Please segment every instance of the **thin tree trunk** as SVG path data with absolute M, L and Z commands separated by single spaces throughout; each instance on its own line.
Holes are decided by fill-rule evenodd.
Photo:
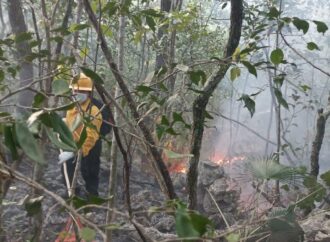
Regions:
M 51 51 L 50 30 L 50 21 L 48 17 L 46 5 L 45 0 L 41 0 L 41 5 L 44 22 L 46 47 L 48 51 L 52 52 Z M 46 71 L 47 77 L 51 72 L 52 67 L 51 64 L 51 54 L 47 56 L 47 60 L 46 65 L 47 63 Z M 48 77 L 45 84 L 45 91 L 50 93 L 51 91 L 51 77 Z
M 158 39 L 161 43 L 160 49 L 158 55 L 157 53 L 156 59 L 155 70 L 157 71 L 161 69 L 163 67 L 167 66 L 168 56 L 168 46 L 169 40 L 168 42 L 168 37 L 163 35 L 168 27 L 168 25 L 163 25 L 159 30 L 157 36 Z M 171 8 L 171 0 L 161 0 L 161 11 L 170 12 Z
M 113 211 L 116 203 L 117 195 L 117 178 L 118 180 L 117 171 L 117 151 L 118 149 L 116 141 L 116 138 L 113 134 L 112 138 L 111 155 L 111 173 L 109 179 L 109 185 L 110 189 L 109 194 L 112 198 L 108 204 L 109 209 L 107 213 L 107 224 L 111 224 L 114 219 L 114 215 L 115 215 Z M 125 16 L 121 15 L 119 19 L 118 47 L 118 68 L 121 73 L 124 71 L 124 54 L 125 32 Z M 127 206 L 130 206 L 129 177 L 130 167 L 126 167 L 128 162 L 125 162 L 126 179 L 126 183 L 125 185 Z M 114 110 L 114 119 L 116 124 L 120 123 L 119 115 L 116 107 Z M 106 232 L 107 238 L 107 242 L 112 241 L 112 230 L 108 229 Z M 115 98 L 120 97 L 120 91 L 119 87 L 116 87 L 115 94 Z
M 190 152 L 193 156 L 189 161 L 189 167 L 187 175 L 188 200 L 190 209 L 197 209 L 197 192 L 198 170 L 199 159 L 204 129 L 205 115 L 206 107 L 212 94 L 225 75 L 231 64 L 230 61 L 231 57 L 238 45 L 240 40 L 243 17 L 243 0 L 231 0 L 231 15 L 230 17 L 231 21 L 229 38 L 224 53 L 224 57 L 228 59 L 228 63 L 222 64 L 217 72 L 209 78 L 208 82 L 204 85 L 203 92 L 194 100 L 193 107 L 193 120 L 191 145 Z
M 147 143 L 149 150 L 153 157 L 154 165 L 157 169 L 155 170 L 155 174 L 162 190 L 167 196 L 170 200 L 176 198 L 173 185 L 169 173 L 160 153 L 157 148 L 154 140 L 150 131 L 147 127 L 144 121 L 141 117 L 137 110 L 136 104 L 116 64 L 113 59 L 111 51 L 109 49 L 102 31 L 99 27 L 98 22 L 88 0 L 83 0 L 84 2 L 85 9 L 91 22 L 98 33 L 102 50 L 110 68 L 121 90 L 127 101 L 129 107 L 135 120 L 138 122 L 138 125 L 141 130 L 144 137 Z M 161 176 L 157 176 L 158 172 L 160 172 Z
M 27 41 L 21 41 L 23 42 L 16 43 L 16 47 L 17 51 L 16 55 L 20 65 L 19 78 L 20 76 L 20 87 L 26 86 L 31 83 L 33 79 L 33 67 L 32 63 L 25 60 L 26 56 L 31 55 L 31 49 L 29 46 Z M 27 27 L 24 18 L 21 1 L 19 0 L 8 0 L 8 11 L 9 19 L 12 31 L 16 36 L 22 33 L 27 32 Z M 29 106 L 32 104 L 33 96 L 34 96 L 32 92 L 28 90 L 19 93 L 18 104 L 25 106 Z M 26 110 L 17 107 L 16 112 L 19 115 L 26 113 Z
M 311 175 L 315 177 L 317 179 L 319 172 L 319 156 L 322 145 L 325 132 L 325 126 L 326 122 L 330 115 L 330 97 L 329 95 L 328 102 L 328 108 L 326 112 L 324 114 L 323 109 L 319 109 L 318 112 L 318 117 L 316 127 L 316 132 L 314 140 L 312 144 L 311 159 L 310 157 L 311 167 Z

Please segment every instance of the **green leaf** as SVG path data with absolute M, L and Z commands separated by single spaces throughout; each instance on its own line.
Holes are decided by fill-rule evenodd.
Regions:
M 190 216 L 191 218 L 192 223 L 195 230 L 198 231 L 200 237 L 204 235 L 205 234 L 207 230 L 209 225 L 212 225 L 212 222 L 206 217 L 199 214 L 195 212 L 191 212 Z
M 268 14 L 267 15 L 268 17 L 272 19 L 276 18 L 280 16 L 281 12 L 278 11 L 276 7 L 271 7 L 269 10 Z
M 293 23 L 295 26 L 299 31 L 302 30 L 305 35 L 308 31 L 309 27 L 309 23 L 307 21 L 300 19 L 296 17 L 293 18 Z
M 324 34 L 328 29 L 328 27 L 324 22 L 318 21 L 313 21 L 317 26 L 317 31 Z
M 163 115 L 161 121 L 161 125 L 168 126 L 170 125 L 169 121 L 166 116 Z
M 75 144 L 77 144 L 77 148 L 80 149 L 84 143 L 87 137 L 87 134 L 86 127 L 85 125 L 80 135 L 79 141 Z
M 102 12 L 107 12 L 109 17 L 111 18 L 116 12 L 118 10 L 118 6 L 116 2 L 117 1 L 111 1 L 106 4 L 106 5 L 102 10 Z
M 45 96 L 43 95 L 44 94 L 38 93 L 34 96 L 34 100 L 32 106 L 35 108 L 40 108 L 42 104 L 45 99 Z
M 182 113 L 180 114 L 176 112 L 173 112 L 172 114 L 173 120 L 173 124 L 176 122 L 181 122 L 185 124 L 185 122 L 182 116 Z
M 10 150 L 13 160 L 17 160 L 18 159 L 18 155 L 16 145 L 14 133 L 13 127 L 11 126 L 5 126 L 4 129 L 4 136 L 5 140 L 4 143 L 9 150 Z
M 29 216 L 33 216 L 40 213 L 42 210 L 42 204 L 41 202 L 43 198 L 43 196 L 41 196 L 36 198 L 30 199 L 24 203 L 25 209 L 27 211 L 27 215 Z
M 308 42 L 307 44 L 307 48 L 310 50 L 316 50 L 314 49 L 319 50 L 320 50 L 318 46 L 313 42 Z
M 163 16 L 164 15 L 160 12 L 152 8 L 148 9 L 146 9 L 141 11 L 141 14 L 146 15 L 148 15 L 154 17 L 158 17 L 158 18 Z
M 180 159 L 184 158 L 193 157 L 193 155 L 191 154 L 180 154 L 167 149 L 163 149 L 164 154 L 165 154 L 168 159 Z
M 277 99 L 278 103 L 284 107 L 284 108 L 289 109 L 288 104 L 284 98 L 283 99 L 282 93 L 278 88 L 274 88 L 274 93 Z
M 329 188 L 330 186 L 330 170 L 326 172 L 321 175 L 320 177 L 325 183 Z
M 69 31 L 72 32 L 74 32 L 82 30 L 87 28 L 90 27 L 89 24 L 77 24 L 76 23 L 72 24 L 69 28 Z
M 244 107 L 246 107 L 249 111 L 251 115 L 251 118 L 255 112 L 255 101 L 251 99 L 249 95 L 245 94 L 244 94 L 237 100 L 239 101 L 243 101 L 244 103 Z
M 0 82 L 4 80 L 5 76 L 5 74 L 3 70 L 1 68 L 0 71 Z
M 164 131 L 167 133 L 176 136 L 174 135 L 179 135 L 179 133 L 176 133 L 173 128 L 169 127 L 171 128 L 168 128 Z
M 253 74 L 256 78 L 257 76 L 257 72 L 255 66 L 250 63 L 251 62 L 245 61 L 241 61 L 242 64 L 248 69 L 249 73 Z
M 143 94 L 143 96 L 145 96 L 149 94 L 150 92 L 154 91 L 153 88 L 150 87 L 145 85 L 138 85 L 135 89 L 137 90 L 135 91 L 142 92 Z
M 74 141 L 72 133 L 59 115 L 54 112 L 50 113 L 42 114 L 40 119 L 46 126 L 54 128 L 52 129 L 59 134 L 59 137 L 62 142 L 71 147 L 71 149 L 77 150 L 77 147 L 75 141 Z
M 146 17 L 146 22 L 147 24 L 154 33 L 156 29 L 156 27 L 155 29 L 156 24 L 153 17 L 147 16 Z
M 201 82 L 203 84 L 204 84 L 207 78 L 205 72 L 201 70 L 198 70 L 194 71 L 188 71 L 188 73 L 189 77 L 193 84 L 197 85 Z
M 18 43 L 32 39 L 32 35 L 34 35 L 30 32 L 24 32 L 22 33 L 21 33 L 15 36 L 15 42 Z
M 273 64 L 277 65 L 281 63 L 282 62 L 284 58 L 284 54 L 282 50 L 283 49 L 276 48 L 278 49 L 276 49 L 271 52 L 270 59 L 271 60 Z
M 165 127 L 162 125 L 160 125 L 156 124 L 156 132 L 158 140 L 160 140 L 164 134 L 166 130 L 167 127 Z
M 233 67 L 230 71 L 230 80 L 233 81 L 240 76 L 241 72 L 239 67 Z
M 277 75 L 275 78 L 274 76 L 274 83 L 279 87 L 281 87 L 282 86 L 286 75 L 284 74 L 279 74 L 281 75 Z
M 240 234 L 236 233 L 230 233 L 230 234 L 226 236 L 226 240 L 229 242 L 239 242 L 240 240 Z
M 186 209 L 179 207 L 176 211 L 175 219 L 176 223 L 175 225 L 176 231 L 178 236 L 182 238 L 187 237 L 199 237 L 199 232 L 195 230 L 195 229 L 191 221 L 191 219 Z
M 58 148 L 63 150 L 64 151 L 69 151 L 74 152 L 77 150 L 73 148 L 72 147 L 67 145 L 60 140 L 59 140 L 57 135 L 50 129 L 46 129 L 46 132 L 48 137 L 52 144 L 53 144 Z
M 81 238 L 82 239 L 86 241 L 86 242 L 90 242 L 94 240 L 96 236 L 96 234 L 95 230 L 91 229 L 87 227 L 85 227 L 80 230 L 79 229 L 79 234 Z
M 102 78 L 96 73 L 94 71 L 82 66 L 80 68 L 86 76 L 90 77 L 95 84 L 100 85 L 104 84 L 104 82 Z
M 305 92 L 312 89 L 311 88 L 311 87 L 305 84 L 306 85 L 300 85 L 300 86 L 303 90 Z
M 39 145 L 38 145 L 37 141 L 31 133 L 25 123 L 19 122 L 15 123 L 15 128 L 17 141 L 22 149 L 29 158 L 41 164 L 45 163 L 44 157 Z
M 60 95 L 66 93 L 70 91 L 69 85 L 67 81 L 60 79 L 56 80 L 55 79 L 52 83 L 52 89 L 54 94 L 56 95 Z

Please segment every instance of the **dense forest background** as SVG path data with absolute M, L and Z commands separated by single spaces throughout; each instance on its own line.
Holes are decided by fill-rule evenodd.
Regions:
M 153 0 L 1 0 L 0 5 L 0 164 L 1 235 L 2 241 L 54 241 L 74 231 L 78 240 L 93 241 L 330 241 L 330 227 L 328 223 L 330 172 L 330 131 L 328 119 L 330 115 L 330 37 L 328 29 L 330 7 L 326 0 Z M 57 157 L 60 149 L 78 152 L 85 138 L 75 142 L 70 131 L 62 120 L 65 112 L 76 105 L 72 100 L 69 85 L 81 71 L 94 81 L 94 95 L 112 110 L 108 121 L 112 126 L 112 132 L 104 137 L 101 170 L 101 196 L 87 201 L 76 196 L 66 199 Z M 64 228 L 70 217 L 74 218 L 74 230 Z M 83 121 L 87 127 L 91 121 L 86 117 Z M 82 182 L 78 174 L 77 184 Z

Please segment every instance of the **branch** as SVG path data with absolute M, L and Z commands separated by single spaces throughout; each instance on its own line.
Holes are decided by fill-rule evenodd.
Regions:
M 232 122 L 236 123 L 245 128 L 252 133 L 258 137 L 266 142 L 271 144 L 276 145 L 276 143 L 262 136 L 252 129 L 250 128 L 246 125 L 238 121 L 227 117 L 221 114 L 218 115 L 223 118 Z
M 304 60 L 310 65 L 316 69 L 323 73 L 329 77 L 330 77 L 330 73 L 329 73 L 318 67 L 311 62 L 305 57 L 289 44 L 285 38 L 282 33 L 280 33 L 281 37 L 286 45 L 295 53 Z

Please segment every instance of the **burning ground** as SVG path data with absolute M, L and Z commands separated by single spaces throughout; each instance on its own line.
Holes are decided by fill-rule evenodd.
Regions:
M 229 228 L 234 228 L 247 222 L 252 210 L 257 206 L 260 208 L 255 216 L 260 219 L 265 218 L 269 209 L 274 206 L 264 198 L 259 196 L 251 181 L 246 174 L 242 174 L 246 157 L 242 156 L 227 158 L 220 154 L 213 154 L 209 159 L 200 162 L 198 187 L 199 211 L 213 222 L 216 234 Z M 133 162 L 130 182 L 131 190 L 131 202 L 135 220 L 144 227 L 150 237 L 156 241 L 168 240 L 176 237 L 175 218 L 164 209 L 165 198 L 152 175 L 147 171 L 145 163 Z M 25 194 L 31 194 L 30 188 L 24 184 L 19 182 L 12 183 L 4 204 L 3 222 L 7 237 L 1 240 L 11 242 L 30 240 L 31 231 L 30 218 L 26 213 Z M 64 227 L 69 215 L 50 197 L 44 196 L 42 204 L 44 222 L 43 227 L 43 241 L 54 241 Z M 113 226 L 114 230 L 113 241 L 142 241 L 135 229 L 127 219 L 122 180 L 120 175 L 118 186 L 116 208 L 117 214 Z M 57 152 L 49 152 L 49 162 L 44 175 L 44 187 L 64 197 L 65 191 L 60 174 L 60 168 L 56 163 Z M 184 159 L 170 165 L 176 164 L 177 169 L 171 169 L 171 175 L 176 191 L 180 199 L 186 200 L 186 164 Z M 304 220 L 302 226 L 308 233 L 309 238 L 324 238 L 330 234 L 326 222 L 322 231 L 315 227 L 327 219 L 325 214 L 320 215 L 313 213 L 314 223 L 309 220 Z M 105 159 L 103 158 L 100 176 L 100 195 L 105 198 L 107 193 L 109 170 Z M 105 209 L 95 208 L 86 216 L 89 220 L 99 225 L 105 224 L 106 216 Z M 27 162 L 21 166 L 20 171 L 27 175 L 31 175 L 31 165 Z M 102 241 L 98 236 L 95 241 Z M 310 239 L 309 241 L 323 241 Z

